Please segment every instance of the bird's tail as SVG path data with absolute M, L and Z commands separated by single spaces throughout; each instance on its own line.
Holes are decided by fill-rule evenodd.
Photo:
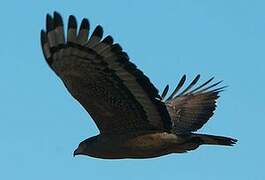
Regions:
M 237 139 L 232 138 L 228 137 L 218 136 L 202 134 L 192 134 L 190 141 L 194 143 L 196 143 L 202 145 L 218 145 L 229 146 L 233 146 L 237 141 Z

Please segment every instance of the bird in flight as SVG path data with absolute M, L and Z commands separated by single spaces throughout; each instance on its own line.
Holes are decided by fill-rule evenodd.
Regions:
M 181 78 L 177 86 L 171 95 L 167 95 L 169 88 L 168 84 L 160 95 L 158 91 L 150 81 L 148 77 L 131 62 L 128 55 L 124 52 L 119 44 L 114 42 L 113 38 L 109 35 L 103 38 L 103 29 L 99 24 L 89 37 L 90 25 L 88 19 L 84 18 L 79 28 L 76 19 L 73 15 L 69 16 L 66 37 L 64 34 L 64 27 L 62 17 L 58 12 L 54 12 L 53 16 L 47 14 L 46 21 L 46 31 L 41 30 L 41 42 L 43 53 L 47 63 L 54 72 L 60 77 L 70 94 L 82 105 L 92 118 L 100 131 L 100 134 L 82 141 L 74 152 L 74 155 L 85 155 L 93 157 L 106 159 L 141 158 L 152 158 L 174 153 L 182 153 L 194 150 L 201 145 L 215 145 L 232 146 L 238 141 L 232 138 L 213 135 L 194 133 L 199 129 L 210 119 L 214 112 L 219 94 L 225 87 L 217 87 L 222 82 L 212 83 L 213 78 L 200 85 L 197 85 L 201 75 L 196 76 L 192 82 L 185 88 L 183 88 L 186 80 L 185 75 Z

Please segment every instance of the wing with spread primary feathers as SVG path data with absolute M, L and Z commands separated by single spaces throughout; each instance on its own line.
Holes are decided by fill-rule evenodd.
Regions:
M 169 130 L 171 127 L 171 121 L 165 105 L 161 100 L 157 90 L 146 76 L 133 64 L 129 61 L 129 57 L 122 50 L 119 44 L 113 44 L 113 38 L 107 35 L 102 41 L 103 31 L 101 26 L 97 26 L 89 38 L 89 21 L 83 18 L 78 32 L 77 27 L 77 23 L 75 17 L 71 15 L 69 18 L 66 40 L 64 33 L 63 21 L 61 16 L 56 11 L 53 17 L 48 14 L 46 21 L 46 31 L 41 31 L 41 42 L 44 55 L 46 60 L 49 65 L 62 80 L 68 90 L 74 98 L 78 100 L 89 113 L 98 127 L 101 133 L 120 133 L 143 130 Z
M 197 83 L 200 78 L 200 75 L 196 76 L 196 78 L 192 81 L 190 85 L 180 93 L 179 92 L 186 80 L 185 74 L 181 79 L 179 83 L 176 88 L 171 95 L 167 98 L 165 102 L 172 121 L 172 132 L 182 134 L 189 133 L 197 130 L 201 128 L 210 118 L 213 114 L 216 107 L 216 101 L 219 97 L 218 93 L 222 91 L 226 86 L 215 89 L 211 89 L 221 83 L 221 81 L 207 87 L 205 86 L 211 82 L 214 79 L 212 78 L 198 87 L 193 89 L 193 86 Z M 164 91 L 161 96 L 164 100 L 169 89 L 167 85 Z

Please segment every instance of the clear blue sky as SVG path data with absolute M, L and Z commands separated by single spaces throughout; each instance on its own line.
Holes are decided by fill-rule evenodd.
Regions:
M 264 108 L 265 98 L 264 94 L 265 90 L 265 0 L 224 0 L 220 1 L 204 0 L 170 0 L 166 1 L 120 0 L 105 1 L 101 0 L 89 1 L 31 1 L 27 0 L 19 1 L 9 0 L 1 4 L 0 19 L 1 24 L 0 37 L 0 79 L 1 85 L 0 122 L 0 179 L 10 179 L 45 180 L 62 179 L 66 180 L 79 179 L 92 179 L 139 180 L 150 179 L 154 180 L 171 179 L 202 179 L 207 180 L 218 179 L 265 180 L 264 168 L 265 164 L 265 145 L 264 140 L 265 112 Z M 218 108 L 214 116 L 200 132 L 231 136 L 239 139 L 239 143 L 234 148 L 214 147 L 204 146 L 190 153 L 178 155 L 171 155 L 159 158 L 147 160 L 102 160 L 81 156 L 73 158 L 72 153 L 81 140 L 99 133 L 93 122 L 83 109 L 68 93 L 61 82 L 45 63 L 40 46 L 39 36 L 40 30 L 45 26 L 45 13 L 51 13 L 55 10 L 60 12 L 66 21 L 67 15 L 75 14 L 80 21 L 83 16 L 89 18 L 93 28 L 97 24 L 103 25 L 106 34 L 111 34 L 120 43 L 130 56 L 133 62 L 147 74 L 160 91 L 168 83 L 174 87 L 181 75 L 186 73 L 190 79 L 200 72 L 204 80 L 214 76 L 219 80 L 223 80 L 229 87 L 221 96 L 218 102 Z

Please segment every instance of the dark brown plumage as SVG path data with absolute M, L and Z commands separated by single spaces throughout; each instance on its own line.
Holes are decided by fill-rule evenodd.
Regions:
M 196 88 L 193 88 L 197 83 L 200 78 L 199 74 L 186 89 L 179 93 L 186 80 L 186 76 L 184 75 L 176 88 L 170 96 L 165 100 L 169 89 L 168 85 L 160 96 L 157 90 L 147 77 L 130 61 L 128 56 L 122 49 L 120 45 L 114 42 L 112 36 L 106 36 L 102 41 L 103 35 L 103 29 L 99 24 L 95 29 L 89 38 L 90 25 L 88 19 L 83 19 L 80 26 L 79 31 L 76 19 L 73 15 L 69 16 L 67 32 L 67 37 L 65 38 L 62 18 L 56 11 L 53 16 L 47 15 L 46 26 L 46 32 L 41 30 L 41 43 L 45 59 L 50 67 L 62 80 L 64 84 L 73 97 L 78 100 L 87 111 L 95 122 L 100 131 L 99 135 L 88 139 L 80 143 L 74 154 L 81 154 L 101 158 L 117 159 L 118 158 L 146 158 L 155 157 L 172 153 L 180 153 L 195 149 L 200 145 L 204 144 L 227 145 L 233 145 L 236 141 L 235 139 L 217 136 L 198 134 L 192 133 L 204 125 L 212 115 L 216 107 L 216 102 L 219 93 L 224 87 L 212 89 L 220 83 L 220 82 L 207 86 L 213 79 L 213 78 Z

